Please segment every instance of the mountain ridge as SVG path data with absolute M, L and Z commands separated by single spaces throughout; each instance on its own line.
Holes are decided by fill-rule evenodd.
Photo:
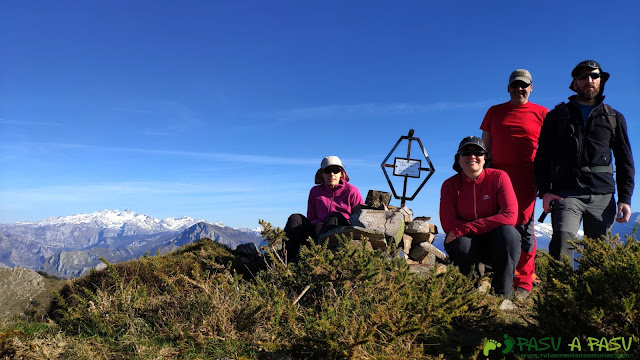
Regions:
M 101 263 L 100 258 L 104 257 L 111 262 L 125 261 L 148 253 L 165 252 L 175 248 L 176 238 L 181 238 L 181 245 L 205 237 L 216 239 L 232 248 L 242 243 L 251 242 L 259 246 L 262 241 L 257 230 L 230 228 L 219 222 L 213 223 L 189 217 L 158 219 L 127 209 L 123 211 L 106 209 L 99 212 L 57 217 L 50 217 L 38 222 L 19 222 L 11 224 L 0 224 L 0 263 L 8 267 L 23 267 L 29 269 L 43 271 L 56 276 L 66 278 L 80 276 Z

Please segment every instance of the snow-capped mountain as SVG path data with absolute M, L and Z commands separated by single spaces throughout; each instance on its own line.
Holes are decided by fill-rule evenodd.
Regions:
M 127 209 L 123 211 L 105 209 L 104 211 L 87 214 L 79 214 L 63 217 L 51 217 L 36 223 L 21 222 L 16 224 L 33 225 L 40 227 L 47 226 L 72 225 L 90 225 L 108 229 L 114 229 L 122 230 L 126 227 L 132 231 L 136 230 L 153 232 L 174 231 L 182 229 L 204 220 L 197 220 L 190 217 L 183 217 L 178 219 L 168 218 L 162 220 L 156 219 L 144 214 L 138 214 L 131 210 Z M 126 235 L 134 235 L 130 233 Z
M 141 255 L 148 251 L 162 250 L 184 231 L 200 223 L 200 228 L 208 231 L 192 231 L 188 238 L 192 241 L 205 237 L 216 238 L 233 248 L 241 243 L 252 242 L 259 246 L 262 240 L 257 231 L 246 229 L 233 229 L 221 223 L 210 224 L 190 217 L 158 219 L 129 210 L 104 210 L 88 214 L 79 214 L 62 217 L 53 217 L 37 222 L 24 222 L 9 224 L 0 224 L 0 263 L 11 267 L 22 266 L 30 269 L 46 271 L 58 276 L 67 277 L 77 276 L 99 263 L 99 258 L 104 257 L 113 262 L 124 261 Z

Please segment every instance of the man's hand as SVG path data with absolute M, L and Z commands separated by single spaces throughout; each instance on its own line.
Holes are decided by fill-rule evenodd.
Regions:
M 543 209 L 545 213 L 549 213 L 551 210 L 551 204 L 550 206 L 551 201 L 556 200 L 563 200 L 563 198 L 554 194 L 550 193 L 547 193 L 543 195 Z
M 623 203 L 619 202 L 618 205 L 618 211 L 616 217 L 616 221 L 620 223 L 625 223 L 629 221 L 631 214 L 631 212 L 630 205 Z
M 448 233 L 445 239 L 445 243 L 448 243 L 456 239 L 455 238 L 453 231 L 452 231 Z

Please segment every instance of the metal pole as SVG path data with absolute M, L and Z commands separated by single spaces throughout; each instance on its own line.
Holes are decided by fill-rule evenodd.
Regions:
M 401 200 L 401 207 L 405 207 L 406 197 L 406 193 L 408 178 L 409 177 L 405 175 L 404 177 L 403 192 Z M 408 134 L 408 145 L 407 154 L 406 158 L 409 159 L 411 158 L 411 144 L 414 132 L 415 131 L 411 128 Z

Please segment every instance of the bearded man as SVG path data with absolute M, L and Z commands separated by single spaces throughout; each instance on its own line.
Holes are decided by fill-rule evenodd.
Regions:
M 631 214 L 630 204 L 634 186 L 634 163 L 627 132 L 627 124 L 622 114 L 603 102 L 605 84 L 610 77 L 609 73 L 603 71 L 599 63 L 593 60 L 586 60 L 579 63 L 572 71 L 570 89 L 578 93 L 569 98 L 569 102 L 560 104 L 548 113 L 541 130 L 534 166 L 538 195 L 543 201 L 543 211 L 551 212 L 553 233 L 548 252 L 559 261 L 564 254 L 573 260 L 573 250 L 568 241 L 574 239 L 582 221 L 585 236 L 596 239 L 606 234 L 615 221 L 623 223 L 628 222 Z M 618 204 L 614 196 L 616 185 L 618 192 Z M 615 182 L 612 154 L 615 159 Z

